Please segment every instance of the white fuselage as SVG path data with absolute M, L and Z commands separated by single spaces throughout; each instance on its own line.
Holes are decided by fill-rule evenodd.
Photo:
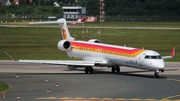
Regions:
M 98 62 L 100 61 L 104 63 L 99 66 L 125 66 L 137 68 L 149 70 L 163 70 L 165 66 L 164 63 L 164 61 L 158 53 L 154 51 L 141 49 L 128 47 L 112 45 L 99 43 L 90 43 L 83 41 L 74 41 L 72 42 L 71 43 L 73 48 L 72 49 L 72 57 L 84 60 L 85 61 L 94 61 Z

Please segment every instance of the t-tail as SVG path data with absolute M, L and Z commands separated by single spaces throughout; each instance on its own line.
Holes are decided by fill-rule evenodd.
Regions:
M 73 36 L 72 38 L 68 29 L 67 23 L 74 23 L 74 21 L 66 21 L 66 19 L 62 18 L 60 19 L 56 20 L 58 21 L 54 21 L 40 22 L 34 22 L 29 24 L 59 24 L 60 26 L 62 36 L 62 40 L 59 41 L 57 45 L 58 48 L 63 51 L 66 51 L 68 56 L 71 57 L 72 57 L 72 53 L 71 55 L 72 51 L 72 49 L 71 42 L 75 40 L 74 39 Z M 82 22 L 75 22 L 78 23 L 84 23 Z
M 63 22 L 64 23 L 60 23 L 58 24 L 62 27 L 59 28 L 61 28 L 62 38 L 63 40 L 74 41 L 74 38 L 72 37 L 71 36 L 67 26 L 67 23 L 65 19 L 61 19 L 57 20 L 59 22 Z
M 72 38 L 68 29 L 67 24 L 68 23 L 72 23 L 75 21 L 66 21 L 66 19 L 62 18 L 60 19 L 56 20 L 58 21 L 54 21 L 40 22 L 33 22 L 29 24 L 59 24 L 60 26 L 61 31 L 62 35 L 62 38 L 63 40 L 74 41 L 74 38 Z M 78 23 L 84 23 L 82 22 L 75 22 Z

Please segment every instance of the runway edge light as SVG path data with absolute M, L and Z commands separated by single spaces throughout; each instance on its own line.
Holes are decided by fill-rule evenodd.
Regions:
M 58 84 L 54 85 L 57 87 L 60 85 Z
M 19 75 L 17 73 L 16 78 L 19 78 Z
M 17 96 L 17 99 L 20 99 L 20 96 Z
M 50 93 L 50 89 L 49 90 L 48 88 L 47 93 Z

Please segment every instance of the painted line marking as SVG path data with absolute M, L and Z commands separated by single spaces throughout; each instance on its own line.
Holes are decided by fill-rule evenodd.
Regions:
M 176 81 L 174 82 L 179 82 L 180 84 L 180 80 L 171 78 L 166 78 L 167 80 Z
M 101 98 L 104 100 L 108 100 L 113 98 Z
M 162 98 L 163 101 L 166 100 L 167 101 L 171 101 L 169 100 L 176 97 L 180 97 L 180 94 L 176 94 L 178 95 L 174 95 Z M 174 81 L 180 83 L 180 80 L 171 78 L 166 78 L 167 80 Z M 172 101 L 176 101 L 177 100 L 170 100 Z M 177 101 L 180 101 L 179 98 Z
M 89 98 L 87 99 L 94 100 L 98 100 L 100 98 Z
M 176 94 L 178 95 L 169 96 L 162 99 L 169 99 L 177 97 L 180 97 L 180 94 Z
M 62 98 L 58 98 L 61 99 L 72 99 L 72 97 L 60 97 Z
M 83 97 L 77 97 L 73 99 L 77 100 L 80 99 L 80 100 L 83 99 L 87 99 Z
M 121 100 L 125 101 L 123 100 L 132 101 L 142 101 L 140 100 L 145 101 L 180 101 L 179 99 L 173 100 L 169 99 L 172 98 L 180 96 L 180 94 L 177 95 L 168 97 L 161 99 L 155 99 L 147 98 L 149 99 L 134 98 L 88 98 L 78 97 L 74 98 L 70 97 L 63 97 L 59 98 L 55 97 L 43 97 L 37 98 L 35 99 L 44 100 L 52 100 L 67 101 L 86 101 L 84 100 L 89 101 L 99 101 L 97 100 L 102 101 L 123 101 Z
M 118 98 L 115 100 L 128 100 L 125 98 Z
M 153 101 L 157 99 L 143 99 L 149 101 Z
M 131 100 L 140 100 L 140 98 L 130 98 L 132 99 L 128 99 Z

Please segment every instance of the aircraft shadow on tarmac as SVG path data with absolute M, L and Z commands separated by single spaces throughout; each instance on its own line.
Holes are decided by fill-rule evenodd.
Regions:
M 145 72 L 143 73 L 148 72 L 153 72 L 151 71 L 133 71 L 123 72 L 123 71 L 119 73 L 113 73 L 106 71 L 100 71 L 96 73 L 99 74 L 111 74 L 118 75 L 131 76 L 137 77 L 150 78 L 154 78 L 153 73 L 151 74 L 153 75 L 149 74 L 148 75 L 146 74 L 132 74 L 135 73 L 141 73 Z M 161 76 L 158 78 L 163 79 L 167 78 L 168 77 Z
M 78 73 L 19 73 L 17 74 L 30 75 L 63 75 L 61 74 L 66 75 L 70 75 L 68 74 L 75 75 L 80 75 L 78 74 L 87 75 L 93 75 L 104 74 L 119 75 L 130 76 L 135 77 L 150 78 L 154 78 L 153 73 L 153 71 L 127 71 L 123 72 L 123 71 L 119 73 L 111 73 L 111 71 L 102 71 L 102 69 L 94 69 L 94 73 L 92 74 Z M 141 73 L 145 72 L 143 73 L 148 72 L 152 72 L 152 74 L 132 74 L 135 73 Z M 84 71 L 84 69 L 77 69 L 73 70 L 67 70 L 70 71 L 76 71 L 74 70 L 79 71 Z M 162 76 L 161 76 L 157 79 L 165 79 L 168 77 Z

